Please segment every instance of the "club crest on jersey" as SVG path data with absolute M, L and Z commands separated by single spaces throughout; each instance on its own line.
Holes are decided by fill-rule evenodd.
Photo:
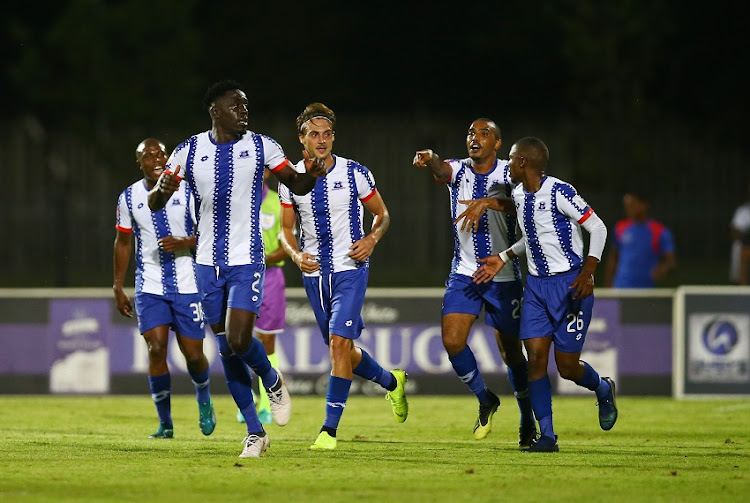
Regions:
M 335 181 L 333 186 L 333 190 L 341 189 L 345 188 L 343 186 L 343 182 L 341 181 Z
M 174 200 L 173 198 L 172 204 L 173 206 L 177 206 L 181 205 L 181 202 L 179 198 L 175 198 Z
M 245 150 L 241 152 L 239 156 L 241 158 L 245 158 L 249 157 L 249 151 L 247 150 Z
M 538 210 L 542 211 L 546 210 L 546 202 L 544 201 L 540 201 L 538 206 Z

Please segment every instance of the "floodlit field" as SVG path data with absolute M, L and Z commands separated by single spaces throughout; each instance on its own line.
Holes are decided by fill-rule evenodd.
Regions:
M 386 399 L 352 396 L 340 427 L 338 450 L 329 454 L 306 450 L 316 437 L 323 415 L 324 397 L 295 397 L 293 418 L 287 427 L 270 426 L 271 448 L 263 459 L 238 459 L 245 427 L 235 422 L 235 406 L 227 394 L 215 397 L 218 427 L 211 437 L 201 435 L 197 426 L 197 408 L 191 396 L 173 396 L 174 440 L 151 440 L 146 437 L 158 426 L 149 395 L 138 396 L 79 397 L 0 396 L 0 502 L 51 501 L 233 502 L 314 501 L 336 502 L 487 501 L 537 502 L 542 501 L 750 501 L 750 401 L 674 401 L 666 399 L 620 397 L 620 420 L 610 433 L 599 430 L 594 398 L 554 397 L 555 417 L 561 452 L 553 454 L 527 454 L 516 451 L 518 410 L 511 397 L 504 397 L 490 436 L 481 442 L 470 438 L 477 408 L 472 397 L 411 397 L 411 412 L 405 424 L 395 423 Z

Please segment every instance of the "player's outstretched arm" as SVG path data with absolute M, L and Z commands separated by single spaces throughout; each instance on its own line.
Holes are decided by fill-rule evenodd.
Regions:
M 473 275 L 473 282 L 477 284 L 485 283 L 491 281 L 504 266 L 507 263 L 517 256 L 510 247 L 509 249 L 499 253 L 499 254 L 477 259 L 483 264 Z
M 379 192 L 375 192 L 373 196 L 362 204 L 373 214 L 373 221 L 371 231 L 368 235 L 352 244 L 348 256 L 357 261 L 364 261 L 371 255 L 374 250 L 375 246 L 388 229 L 390 222 L 390 218 L 388 210 Z
M 457 226 L 461 223 L 460 232 L 475 232 L 478 230 L 479 222 L 482 216 L 488 209 L 497 211 L 501 211 L 509 214 L 516 215 L 516 210 L 511 199 L 505 198 L 496 198 L 486 197 L 484 198 L 469 200 L 460 200 L 457 202 L 468 206 L 456 219 L 453 224 Z
M 304 195 L 310 192 L 314 187 L 318 178 L 325 176 L 328 172 L 325 163 L 325 159 L 315 157 L 311 157 L 307 151 L 303 151 L 303 158 L 306 171 L 302 173 L 295 170 L 288 163 L 282 168 L 277 171 L 272 171 L 278 180 L 289 188 L 291 192 L 297 195 Z
M 184 249 L 195 249 L 196 244 L 196 240 L 195 236 L 172 236 L 170 235 L 158 240 L 158 245 L 160 249 L 166 252 L 173 252 Z
M 320 265 L 312 254 L 300 252 L 294 232 L 296 221 L 296 215 L 292 207 L 281 206 L 281 233 L 279 237 L 280 243 L 285 252 L 300 269 L 303 273 L 311 273 L 320 269 Z
M 181 167 L 178 165 L 174 173 L 167 170 L 161 174 L 154 187 L 149 193 L 147 198 L 149 208 L 153 211 L 157 211 L 164 208 L 174 192 L 178 190 L 182 179 L 179 175 Z
M 413 160 L 413 165 L 418 168 L 429 168 L 433 175 L 433 176 L 438 182 L 445 183 L 449 181 L 452 174 L 452 170 L 449 164 L 441 160 L 438 154 L 429 149 L 417 151 Z
M 133 317 L 133 307 L 130 299 L 124 292 L 123 287 L 125 274 L 127 270 L 132 249 L 132 234 L 118 230 L 114 243 L 113 258 L 113 266 L 114 273 L 113 290 L 116 306 L 118 310 L 123 316 Z

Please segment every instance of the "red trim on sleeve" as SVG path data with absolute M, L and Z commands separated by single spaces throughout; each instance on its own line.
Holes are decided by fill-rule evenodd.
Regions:
M 284 167 L 290 164 L 290 162 L 288 159 L 284 159 L 284 162 L 283 162 L 274 168 L 271 169 L 272 172 L 276 172 L 283 168 Z
M 660 255 L 660 240 L 665 228 L 664 224 L 651 220 L 648 223 L 648 227 L 652 235 L 651 238 L 651 248 L 655 255 Z
M 172 175 L 174 174 L 169 170 L 164 170 L 164 174 L 165 173 Z M 181 177 L 178 175 L 174 175 L 180 182 L 182 181 L 182 177 Z
M 293 205 L 288 203 L 282 202 L 280 202 L 281 206 L 287 208 L 292 208 L 293 206 Z
M 583 224 L 594 212 L 593 208 L 589 207 L 589 208 L 584 214 L 578 221 L 579 224 Z
M 116 225 L 116 229 L 121 232 L 128 233 L 132 233 L 132 229 L 125 228 L 118 225 Z
M 363 202 L 365 202 L 372 198 L 377 192 L 377 189 L 373 189 L 373 190 L 370 194 L 360 200 Z

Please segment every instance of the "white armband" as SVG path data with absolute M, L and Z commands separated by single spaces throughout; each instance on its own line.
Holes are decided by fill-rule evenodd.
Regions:
M 505 250 L 499 253 L 499 257 L 503 262 L 507 264 L 509 261 L 510 263 L 510 259 L 508 255 L 507 250 Z

